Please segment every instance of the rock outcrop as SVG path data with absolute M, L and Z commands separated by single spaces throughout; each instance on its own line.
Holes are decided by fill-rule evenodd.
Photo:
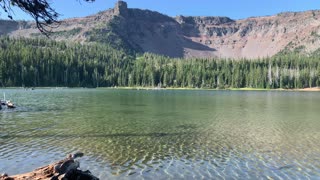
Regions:
M 127 3 L 123 1 L 118 1 L 115 6 L 114 9 L 114 14 L 119 15 L 125 17 L 129 16 L 128 15 L 128 10 Z
M 233 20 L 227 17 L 196 17 L 184 16 L 170 17 L 154 11 L 128 8 L 127 3 L 123 1 L 118 1 L 115 8 L 104 11 L 94 15 L 81 18 L 66 19 L 59 27 L 53 30 L 52 38 L 58 40 L 67 40 L 86 43 L 87 42 L 97 42 L 110 44 L 117 48 L 121 48 L 129 51 L 142 52 L 149 52 L 174 57 L 207 57 L 254 58 L 272 56 L 282 51 L 295 51 L 301 53 L 311 53 L 320 47 L 320 11 L 292 12 L 283 13 L 271 16 L 259 17 L 254 17 L 238 20 Z M 1 21 L 0 26 L 0 34 L 16 37 L 20 36 L 32 38 L 42 36 L 32 22 Z

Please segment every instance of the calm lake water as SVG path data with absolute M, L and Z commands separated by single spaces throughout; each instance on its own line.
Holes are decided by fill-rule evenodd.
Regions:
M 11 90 L 0 90 L 0 94 L 5 91 L 7 97 L 14 101 L 18 107 L 14 110 L 0 110 L 0 172 L 6 172 L 10 174 L 23 173 L 64 158 L 68 153 L 80 151 L 85 153 L 85 157 L 79 159 L 83 170 L 88 169 L 94 174 L 102 179 L 242 179 L 320 179 L 320 93 L 316 92 L 219 91 L 141 90 L 81 89 L 37 89 L 33 91 L 26 91 L 21 89 Z

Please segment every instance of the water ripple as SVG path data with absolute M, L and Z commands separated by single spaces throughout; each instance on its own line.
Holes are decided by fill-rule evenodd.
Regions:
M 69 153 L 81 151 L 87 155 L 81 159 L 81 168 L 88 169 L 102 179 L 161 179 L 319 179 L 320 175 L 320 127 L 318 107 L 320 98 L 316 95 L 300 96 L 293 94 L 289 95 L 276 92 L 222 92 L 218 91 L 184 92 L 180 94 L 175 91 L 141 93 L 137 91 L 95 90 L 39 90 L 22 94 L 17 90 L 13 92 L 15 99 L 19 106 L 15 111 L 1 111 L 0 116 L 0 172 L 7 172 L 11 174 L 27 172 L 37 167 L 59 160 Z

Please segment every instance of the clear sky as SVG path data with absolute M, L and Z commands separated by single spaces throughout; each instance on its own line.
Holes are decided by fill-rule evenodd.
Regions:
M 202 16 L 227 16 L 233 19 L 241 19 L 254 16 L 260 16 L 271 15 L 286 11 L 300 11 L 320 9 L 320 0 L 125 0 L 128 4 L 129 9 L 130 8 L 150 9 L 171 16 L 181 15 Z M 97 0 L 93 3 L 89 3 L 79 0 L 50 0 L 51 3 L 55 10 L 61 14 L 60 19 L 75 17 L 81 17 L 93 14 L 114 7 L 114 5 L 117 0 Z M 29 16 L 18 10 L 14 9 L 15 13 L 13 16 L 16 20 L 20 19 L 31 20 Z M 6 19 L 6 15 L 0 9 L 0 18 Z

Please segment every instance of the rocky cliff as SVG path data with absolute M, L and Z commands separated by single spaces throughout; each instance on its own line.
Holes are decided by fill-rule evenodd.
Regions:
M 52 39 L 61 40 L 67 40 L 88 43 L 92 42 L 107 43 L 119 48 L 137 52 L 150 52 L 175 57 L 211 57 L 252 58 L 272 56 L 280 52 L 293 51 L 300 53 L 311 53 L 320 47 L 320 11 L 294 12 L 283 13 L 271 16 L 259 17 L 255 17 L 239 20 L 233 20 L 227 17 L 187 17 L 185 16 L 171 17 L 153 11 L 128 8 L 127 4 L 120 0 L 113 9 L 110 9 L 91 16 L 80 18 L 67 19 L 62 22 L 58 28 L 53 29 Z M 20 36 L 27 37 L 37 37 L 42 36 L 32 22 L 0 21 L 0 34 L 16 37 Z

